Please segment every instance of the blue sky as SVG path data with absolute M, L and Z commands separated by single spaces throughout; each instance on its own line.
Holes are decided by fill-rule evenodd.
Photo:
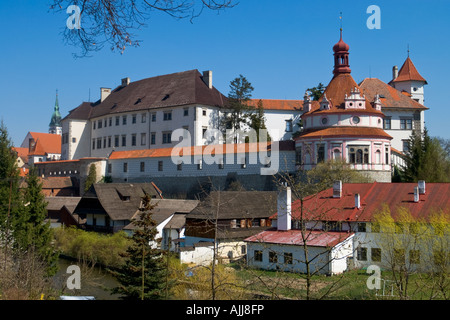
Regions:
M 450 104 L 447 99 L 450 70 L 450 27 L 449 23 L 450 1 L 431 0 L 427 1 L 405 0 L 390 1 L 378 0 L 339 1 L 331 0 L 302 1 L 286 0 L 241 0 L 238 6 L 220 13 L 206 11 L 192 23 L 187 20 L 176 20 L 161 13 L 154 13 L 146 28 L 135 32 L 142 42 L 139 48 L 129 48 L 122 54 L 110 51 L 107 47 L 88 58 L 75 59 L 72 54 L 80 51 L 65 44 L 61 35 L 69 15 L 64 12 L 54 13 L 49 11 L 50 0 L 35 1 L 7 0 L 0 2 L 0 95 L 0 117 L 6 125 L 15 145 L 20 145 L 28 131 L 47 132 L 55 100 L 55 90 L 59 91 L 60 108 L 63 118 L 71 110 L 90 97 L 92 101 L 98 100 L 100 87 L 116 87 L 124 77 L 130 77 L 132 81 L 154 76 L 193 69 L 213 71 L 214 86 L 226 95 L 229 89 L 229 82 L 241 73 L 254 85 L 253 97 L 267 99 L 302 99 L 305 90 L 321 82 L 326 85 L 331 80 L 333 65 L 332 47 L 339 39 L 339 13 L 343 12 L 344 39 L 350 46 L 350 64 L 354 79 L 358 82 L 369 76 L 378 78 L 386 82 L 390 81 L 394 64 L 401 67 L 407 56 L 407 46 L 410 46 L 410 56 L 419 71 L 429 84 L 425 89 L 425 105 L 431 109 L 426 112 L 425 121 L 431 135 L 450 139 L 449 121 L 450 117 Z M 381 30 L 369 30 L 365 23 L 371 15 L 366 13 L 368 6 L 375 4 L 381 8 Z

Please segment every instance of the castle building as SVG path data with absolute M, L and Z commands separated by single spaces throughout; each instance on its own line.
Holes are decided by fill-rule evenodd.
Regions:
M 342 40 L 342 29 L 339 42 L 333 47 L 334 55 L 334 64 L 333 77 L 319 100 L 319 103 L 313 104 L 307 93 L 304 99 L 302 121 L 303 129 L 300 135 L 295 139 L 298 165 L 307 170 L 319 163 L 329 159 L 346 161 L 355 169 L 369 174 L 373 180 L 387 182 L 391 182 L 391 140 L 394 138 L 384 131 L 383 126 L 384 115 L 381 109 L 381 100 L 378 94 L 371 101 L 364 94 L 360 87 L 352 77 L 349 62 L 349 45 Z

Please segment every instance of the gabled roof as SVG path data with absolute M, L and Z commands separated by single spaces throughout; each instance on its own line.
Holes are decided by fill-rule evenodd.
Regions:
M 74 213 L 79 214 L 83 219 L 87 213 L 103 213 L 108 215 L 113 220 L 129 220 L 133 217 L 140 207 L 142 198 L 145 194 L 144 191 L 154 198 L 160 198 L 160 195 L 153 184 L 149 183 L 138 183 L 134 184 L 124 183 L 102 183 L 98 184 L 94 184 L 82 197 Z M 101 207 L 92 208 L 93 201 L 98 201 L 97 204 Z
M 31 132 L 29 133 L 35 141 L 35 147 L 30 149 L 29 155 L 36 155 L 57 154 L 61 154 L 61 136 L 56 134 L 42 133 Z
M 209 220 L 214 217 L 219 205 L 218 218 L 219 220 L 238 219 L 248 219 L 269 217 L 272 213 L 276 211 L 277 201 L 277 192 L 267 191 L 212 191 L 191 213 L 186 216 L 187 219 L 192 219 Z
M 353 78 L 350 73 L 342 73 L 335 76 L 330 82 L 326 88 L 322 96 L 319 100 L 320 102 L 325 94 L 332 106 L 327 110 L 320 110 L 320 104 L 318 103 L 312 104 L 311 111 L 304 114 L 325 113 L 348 112 L 352 113 L 356 112 L 361 113 L 371 113 L 382 114 L 382 112 L 375 109 L 372 105 L 370 101 L 366 95 L 365 100 L 365 109 L 345 109 L 345 96 L 350 94 L 353 89 L 356 88 L 360 91 L 362 97 L 364 95 L 364 91 L 358 85 Z
M 420 200 L 418 203 L 414 202 L 414 188 L 418 185 L 415 183 L 349 183 L 343 184 L 342 191 L 342 196 L 339 198 L 333 198 L 333 188 L 327 189 L 317 194 L 304 199 L 303 216 L 310 220 L 335 221 L 365 221 L 370 222 L 375 214 L 385 205 L 389 206 L 391 213 L 395 217 L 398 207 L 404 207 L 408 209 L 413 217 L 427 219 L 432 213 L 442 210 L 450 215 L 450 183 L 426 183 L 426 193 L 420 195 Z M 300 207 L 300 199 L 292 203 L 292 219 L 298 219 L 301 212 Z M 360 194 L 361 208 L 359 209 L 355 208 L 355 194 Z
M 427 81 L 420 75 L 409 56 L 408 56 L 406 60 L 400 70 L 396 79 L 393 79 L 392 82 L 415 81 L 421 81 L 426 83 L 427 85 Z
M 105 100 L 97 104 L 91 111 L 90 118 L 94 118 L 110 114 L 168 107 L 182 106 L 187 105 L 196 104 L 221 107 L 225 105 L 227 98 L 223 95 L 215 88 L 210 89 L 203 80 L 202 74 L 197 70 L 188 71 L 153 77 L 129 83 L 128 85 L 115 88 Z
M 366 98 L 370 101 L 374 101 L 376 94 L 380 95 L 381 104 L 383 109 L 384 108 L 415 109 L 420 111 L 429 109 L 406 95 L 402 92 L 396 89 L 380 80 L 376 78 L 365 78 L 360 84 L 360 88 L 365 92 Z
M 71 110 L 67 116 L 62 119 L 62 121 L 67 119 L 78 120 L 87 120 L 89 119 L 93 109 L 95 107 L 96 103 L 86 102 L 82 102 L 79 106 L 74 109 Z

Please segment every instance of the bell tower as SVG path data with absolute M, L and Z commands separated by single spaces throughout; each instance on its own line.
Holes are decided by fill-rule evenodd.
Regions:
M 58 91 L 56 91 L 56 99 L 55 104 L 54 111 L 52 115 L 51 121 L 49 125 L 49 133 L 51 134 L 55 134 L 62 135 L 61 116 L 59 109 L 58 95 Z
M 333 72 L 334 76 L 336 76 L 340 74 L 347 74 L 351 73 L 351 70 L 349 64 L 349 45 L 344 42 L 342 38 L 342 27 L 340 30 L 340 38 L 339 42 L 335 44 L 333 48 L 334 54 L 334 68 Z

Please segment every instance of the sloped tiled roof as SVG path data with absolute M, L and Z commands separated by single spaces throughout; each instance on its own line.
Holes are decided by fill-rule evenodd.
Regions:
M 371 113 L 382 114 L 382 112 L 375 109 L 372 105 L 370 101 L 366 95 L 365 100 L 365 109 L 345 109 L 345 96 L 350 94 L 353 89 L 356 88 L 361 92 L 361 97 L 364 93 L 364 89 L 360 88 L 353 78 L 350 73 L 343 73 L 335 76 L 330 82 L 326 88 L 322 96 L 319 100 L 320 102 L 324 94 L 330 102 L 332 106 L 329 110 L 320 110 L 320 103 L 312 104 L 311 111 L 304 115 L 319 113 L 352 112 L 367 113 Z
M 426 183 L 426 193 L 420 195 L 420 200 L 418 203 L 414 202 L 414 189 L 418 183 L 375 183 L 344 183 L 342 189 L 342 198 L 333 198 L 333 188 L 327 189 L 317 194 L 304 199 L 303 216 L 309 219 L 315 220 L 344 221 L 371 221 L 375 213 L 379 211 L 384 204 L 388 205 L 394 218 L 399 207 L 403 207 L 407 208 L 413 217 L 427 219 L 431 214 L 440 210 L 450 214 L 450 183 Z M 300 201 L 298 200 L 292 203 L 292 218 L 298 218 L 301 212 L 300 207 Z M 360 194 L 361 204 L 361 209 L 355 208 L 355 194 Z
M 288 245 L 295 245 L 299 246 L 304 244 L 304 237 L 306 237 L 306 242 L 308 246 L 317 247 L 333 247 L 355 234 L 354 233 L 340 232 L 308 231 L 306 234 L 299 230 L 278 231 L 276 228 L 272 228 L 245 239 L 246 242 L 264 243 Z
M 309 130 L 302 133 L 296 138 L 293 140 L 308 138 L 314 138 L 337 137 L 379 137 L 387 139 L 394 139 L 382 129 L 378 128 L 362 127 L 328 127 L 328 128 L 313 130 Z
M 109 158 L 110 160 L 127 159 L 150 158 L 169 157 L 173 154 L 177 156 L 187 155 L 189 154 L 192 156 L 196 155 L 209 154 L 209 151 L 204 149 L 211 148 L 213 154 L 226 154 L 230 152 L 235 154 L 243 152 L 247 152 L 255 150 L 257 151 L 266 151 L 272 149 L 272 142 L 266 143 L 231 144 L 201 146 L 183 147 L 152 149 L 133 150 L 125 151 L 113 151 Z M 279 151 L 295 150 L 293 141 L 279 141 Z
M 259 101 L 262 101 L 263 105 L 264 110 L 271 110 L 294 111 L 302 111 L 303 109 L 303 101 L 301 100 L 286 100 L 266 99 L 252 99 L 247 102 L 247 106 L 251 106 L 257 109 Z
M 95 107 L 96 103 L 87 102 L 83 102 L 76 108 L 70 111 L 68 115 L 64 118 L 62 120 L 70 119 L 75 120 L 87 120 L 89 119 L 93 109 Z
M 57 154 L 61 154 L 61 136 L 56 134 L 30 132 L 30 134 L 35 141 L 35 148 L 29 151 L 29 155 L 34 155 Z
M 114 89 L 111 93 L 105 100 L 94 107 L 91 111 L 90 118 L 94 118 L 110 114 L 159 108 L 197 104 L 221 107 L 225 105 L 227 98 L 220 93 L 215 87 L 211 89 L 204 83 L 202 74 L 197 70 L 187 71 L 154 77 L 132 82 L 125 86 L 120 86 Z
M 393 79 L 392 82 L 415 81 L 421 81 L 425 82 L 426 85 L 428 83 L 427 82 L 419 73 L 413 63 L 411 59 L 408 57 L 401 68 L 396 79 Z
M 425 110 L 429 109 L 391 86 L 376 78 L 366 78 L 361 82 L 360 87 L 364 92 L 366 94 L 366 98 L 370 101 L 374 101 L 376 94 L 380 95 L 381 105 L 382 103 L 382 108 L 393 108 L 408 109 Z

